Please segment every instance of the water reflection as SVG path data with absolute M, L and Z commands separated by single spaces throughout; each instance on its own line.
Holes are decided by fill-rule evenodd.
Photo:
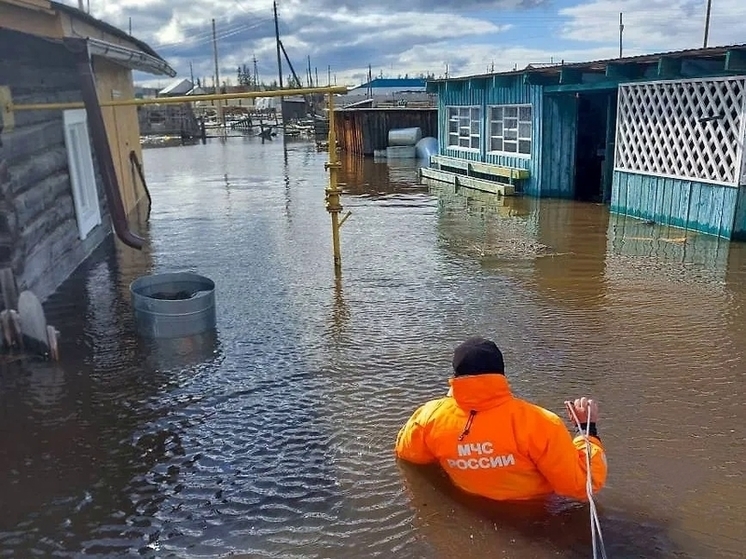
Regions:
M 218 332 L 213 330 L 204 333 L 186 337 L 173 339 L 148 339 L 142 338 L 138 340 L 138 353 L 145 356 L 145 364 L 147 369 L 157 373 L 171 374 L 186 370 L 194 370 L 199 365 L 215 360 L 220 361 L 222 353 L 222 349 L 219 343 Z
M 343 165 L 340 175 L 340 182 L 345 184 L 344 193 L 349 194 L 374 198 L 425 191 L 425 187 L 418 186 L 417 182 L 412 178 L 417 176 L 417 171 L 422 162 L 415 159 L 400 159 L 384 160 L 369 158 L 360 158 L 343 152 L 339 155 Z
M 341 277 L 335 277 L 334 284 L 334 300 L 333 309 L 330 322 L 331 335 L 331 339 L 335 344 L 339 344 L 345 331 L 346 327 L 350 320 L 350 310 L 344 298 L 343 285 L 343 281 Z
M 309 142 L 265 142 L 247 137 L 147 152 L 145 165 L 153 198 L 152 217 L 133 215 L 133 226 L 151 241 L 143 253 L 109 241 L 46 305 L 51 322 L 63 331 L 61 363 L 11 362 L 0 373 L 0 404 L 5 413 L 0 432 L 0 556 L 189 556 L 386 557 L 589 557 L 588 508 L 555 503 L 548 509 L 502 507 L 466 499 L 437 477 L 396 465 L 391 449 L 397 430 L 419 402 L 445 393 L 452 347 L 472 332 L 495 337 L 505 352 L 510 383 L 517 394 L 559 412 L 565 397 L 590 392 L 603 402 L 602 436 L 608 448 L 612 474 L 599 502 L 610 557 L 738 557 L 743 548 L 744 492 L 743 379 L 746 259 L 742 246 L 688 236 L 612 216 L 600 205 L 501 197 L 418 184 L 415 162 L 343 159 L 344 205 L 355 212 L 342 230 L 343 277 L 334 281 L 328 216 L 323 203 L 326 155 Z M 185 268 L 203 271 L 218 282 L 218 331 L 179 342 L 136 337 L 127 285 L 141 274 Z
M 405 485 L 405 489 L 415 516 L 414 523 L 418 536 L 428 541 L 433 550 L 427 557 L 449 558 L 456 557 L 467 559 L 493 556 L 498 549 L 501 557 L 510 558 L 543 557 L 589 557 L 592 547 L 588 506 L 557 498 L 544 502 L 522 502 L 498 503 L 463 493 L 450 483 L 441 469 L 433 467 L 420 468 L 401 462 L 399 466 Z M 606 521 L 603 526 L 607 557 L 643 557 L 654 559 L 684 556 L 681 549 L 668 537 L 668 528 L 658 521 L 641 526 L 638 519 L 644 511 L 631 509 L 623 510 L 612 510 L 600 503 L 599 512 Z M 470 526 L 468 530 L 458 531 L 451 530 L 454 524 Z

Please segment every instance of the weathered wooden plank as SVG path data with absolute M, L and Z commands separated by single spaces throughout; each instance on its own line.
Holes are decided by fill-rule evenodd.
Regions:
M 16 220 L 14 212 L 9 208 L 7 203 L 4 201 L 0 203 L 0 236 L 11 238 L 15 234 L 16 228 Z
M 515 193 L 515 188 L 509 185 L 448 172 L 424 167 L 420 169 L 420 175 L 423 177 L 453 184 L 459 187 L 463 187 L 503 196 L 513 196 Z
M 734 188 L 728 186 L 707 184 L 663 177 L 659 177 L 616 171 L 612 191 L 611 211 L 613 212 L 712 235 L 731 238 L 733 234 L 738 193 Z
M 545 197 L 572 198 L 574 194 L 574 172 L 577 126 L 577 104 L 575 98 L 564 96 L 551 96 L 544 99 L 544 134 L 541 146 L 541 157 L 542 163 L 540 171 L 542 175 L 540 196 Z
M 8 165 L 12 165 L 20 160 L 41 152 L 53 149 L 64 143 L 64 134 L 63 125 L 61 119 L 17 129 L 10 133 L 3 135 L 3 152 Z
M 456 184 L 456 174 L 445 171 L 440 170 L 426 167 L 421 167 L 419 171 L 420 176 L 423 177 L 451 184 Z
M 20 105 L 42 103 L 58 103 L 81 102 L 81 94 L 79 89 L 54 89 L 49 91 L 41 90 L 35 90 L 30 93 L 19 95 L 16 91 L 13 95 L 13 103 Z M 30 126 L 43 123 L 49 121 L 58 121 L 62 122 L 63 114 L 62 110 L 54 109 L 56 110 L 19 110 L 13 112 L 15 123 L 14 128 L 19 129 L 25 126 Z
M 437 155 L 431 157 L 431 161 L 440 165 L 490 175 L 520 180 L 524 180 L 530 177 L 530 171 L 526 169 L 514 168 L 479 162 L 471 161 L 454 157 Z
M 746 241 L 746 186 L 741 186 L 738 190 L 736 208 L 734 214 L 732 238 L 741 241 Z
M 29 188 L 33 188 L 38 183 L 49 177 L 62 171 L 68 172 L 68 157 L 66 149 L 64 145 L 58 145 L 46 151 L 24 160 L 20 160 L 17 164 L 10 168 L 10 191 L 16 194 L 20 193 Z
M 423 137 L 438 137 L 438 109 L 413 109 L 401 108 L 383 109 L 373 108 L 371 109 L 339 109 L 335 111 L 335 130 L 342 149 L 348 152 L 366 156 L 373 155 L 376 150 L 384 150 L 388 145 L 388 134 L 391 129 L 417 127 L 421 128 Z
M 13 94 L 24 94 L 35 91 L 52 91 L 56 88 L 65 89 L 74 89 L 79 88 L 79 79 L 73 64 L 62 62 L 58 64 L 50 63 L 47 58 L 54 55 L 48 54 L 37 59 L 30 59 L 25 56 L 19 59 L 7 58 L 0 59 L 0 83 L 10 87 Z
M 524 180 L 530 177 L 530 172 L 526 169 L 519 169 L 508 167 L 498 166 L 490 164 L 477 162 L 470 162 L 468 165 L 470 171 L 517 180 Z
M 57 228 L 69 225 L 67 222 L 72 222 L 72 226 L 77 226 L 77 222 L 72 195 L 62 195 L 53 205 L 45 211 L 40 213 L 21 227 L 18 232 L 17 239 L 17 249 L 27 252 L 31 252 L 35 246 L 39 245 L 45 237 Z
M 66 222 L 65 225 L 54 230 L 29 254 L 22 259 L 14 260 L 14 267 L 20 286 L 31 290 L 42 300 L 49 296 L 102 241 L 111 231 L 110 221 L 106 220 L 98 227 L 94 228 L 85 241 L 79 242 L 77 224 L 73 221 Z
M 69 176 L 65 173 L 59 173 L 49 177 L 37 184 L 34 188 L 28 189 L 15 197 L 12 201 L 17 221 L 17 227 L 22 229 L 32 220 L 37 216 L 53 209 L 53 205 L 57 203 L 59 198 L 65 195 L 71 195 L 71 188 Z
M 0 50 L 5 60 L 14 61 L 20 64 L 30 62 L 36 66 L 41 60 L 47 67 L 54 68 L 72 67 L 75 63 L 72 54 L 59 44 L 21 32 L 0 28 Z
M 3 303 L 5 309 L 17 309 L 18 303 L 18 287 L 12 268 L 7 267 L 0 269 L 0 285 L 2 292 Z
M 462 159 L 457 157 L 436 155 L 431 158 L 432 161 L 440 165 L 444 165 L 449 167 L 467 170 L 469 164 L 468 160 Z
M 0 265 L 4 265 L 7 266 L 12 260 L 15 244 L 13 238 L 9 235 L 5 234 L 0 236 Z

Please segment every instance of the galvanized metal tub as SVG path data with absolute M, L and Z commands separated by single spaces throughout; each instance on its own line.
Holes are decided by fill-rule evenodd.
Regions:
M 143 276 L 130 283 L 130 294 L 138 332 L 143 336 L 155 338 L 180 338 L 194 335 L 214 329 L 216 325 L 215 294 L 215 284 L 211 279 L 191 272 L 172 272 Z

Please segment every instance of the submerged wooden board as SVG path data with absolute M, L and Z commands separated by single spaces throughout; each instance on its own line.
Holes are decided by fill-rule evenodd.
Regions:
M 513 186 L 476 178 L 461 175 L 440 170 L 423 167 L 420 170 L 420 176 L 452 184 L 458 187 L 462 187 L 498 195 L 503 196 L 512 196 L 516 193 Z
M 487 163 L 466 160 L 445 156 L 436 155 L 431 157 L 431 161 L 439 165 L 456 168 L 488 175 L 498 176 L 515 180 L 524 180 L 529 178 L 530 174 L 530 170 L 503 166 Z

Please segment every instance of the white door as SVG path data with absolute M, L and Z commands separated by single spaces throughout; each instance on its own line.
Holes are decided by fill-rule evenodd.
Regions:
M 65 110 L 63 115 L 65 135 L 73 197 L 79 231 L 80 240 L 84 240 L 93 228 L 101 224 L 101 215 L 97 188 L 87 124 L 87 114 L 85 109 Z

